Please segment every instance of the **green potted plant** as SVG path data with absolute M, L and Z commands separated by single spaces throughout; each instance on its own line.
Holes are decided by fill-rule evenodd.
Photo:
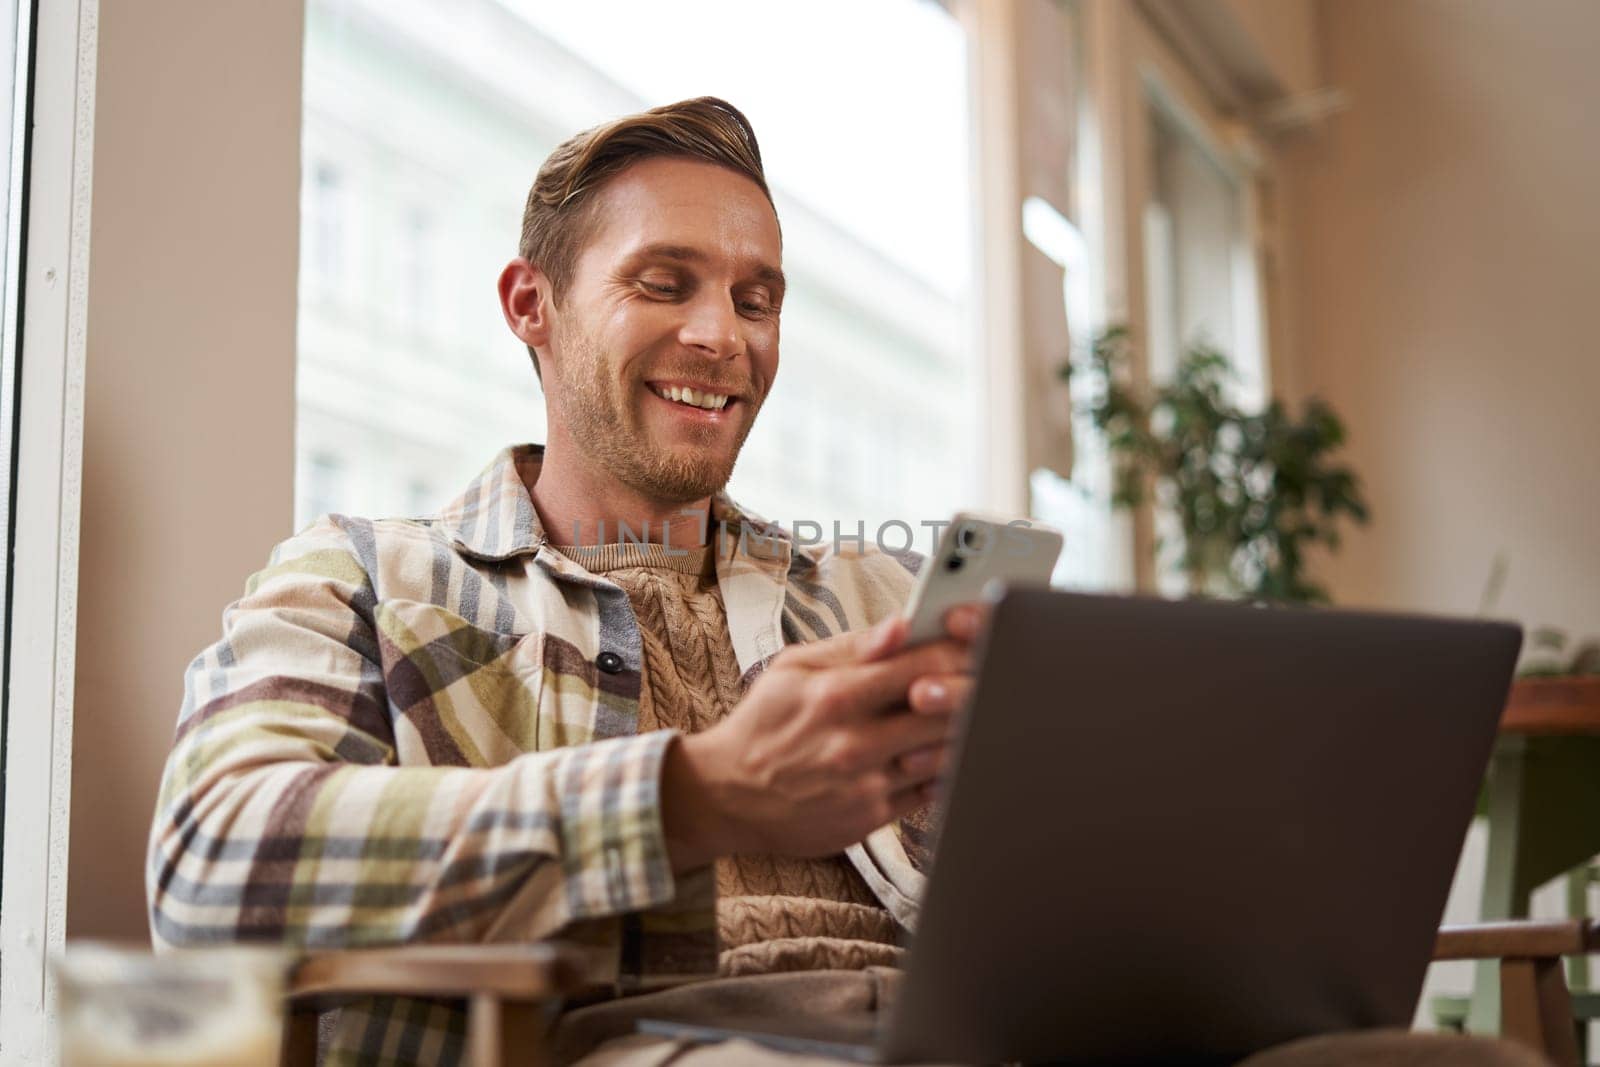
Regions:
M 1113 507 L 1133 508 L 1145 501 L 1152 486 L 1156 501 L 1176 515 L 1183 536 L 1180 559 L 1191 593 L 1288 602 L 1326 602 L 1328 593 L 1306 574 L 1307 552 L 1314 545 L 1338 548 L 1341 519 L 1365 523 L 1369 514 L 1355 472 L 1332 457 L 1346 438 L 1342 422 L 1326 403 L 1312 398 L 1297 417 L 1275 398 L 1259 411 L 1246 411 L 1228 397 L 1234 369 L 1222 352 L 1203 344 L 1190 345 L 1171 381 L 1145 392 L 1128 385 L 1132 347 L 1128 329 L 1117 325 L 1093 339 L 1086 370 L 1095 376 L 1089 400 L 1080 410 L 1106 439 L 1113 463 Z M 1070 362 L 1060 369 L 1064 379 L 1075 373 Z

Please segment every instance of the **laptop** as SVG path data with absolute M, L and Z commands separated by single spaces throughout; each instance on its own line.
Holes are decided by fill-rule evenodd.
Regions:
M 713 1026 L 644 1019 L 640 1030 L 706 1040 L 741 1036 L 775 1048 L 865 1062 L 1231 1063 L 1278 1043 L 1322 1033 L 1409 1025 L 1521 643 L 1521 629 L 1511 624 L 1330 610 L 1090 596 L 1014 587 L 998 599 L 981 652 L 978 680 L 947 789 L 936 857 L 898 996 L 877 1021 L 721 1019 Z

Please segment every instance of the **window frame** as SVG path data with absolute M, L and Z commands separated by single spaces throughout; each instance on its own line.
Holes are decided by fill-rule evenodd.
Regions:
M 81 474 L 98 0 L 33 5 L 19 4 L 19 43 L 32 31 L 33 69 L 13 116 L 30 119 L 26 158 L 13 164 L 13 181 L 26 174 L 26 197 L 13 196 L 13 206 L 26 205 L 26 247 L 20 252 L 16 314 L 7 313 L 4 337 L 16 339 L 20 356 L 11 617 L 28 623 L 9 632 L 10 675 L 7 690 L 4 865 L 0 897 L 0 1059 L 11 1064 L 55 1063 L 54 985 L 48 961 L 63 944 L 65 932 Z
M 1236 177 L 1244 198 L 1242 219 L 1250 285 L 1255 295 L 1257 321 L 1252 324 L 1265 392 L 1277 377 L 1277 340 L 1281 335 L 1282 299 L 1271 274 L 1276 236 L 1265 223 L 1277 179 L 1272 153 L 1244 118 L 1238 116 L 1240 100 L 1221 61 L 1199 39 L 1172 40 L 1181 27 L 1149 4 L 1110 0 L 1076 0 L 1084 22 L 1086 89 L 1095 135 L 1089 158 L 1093 161 L 1097 210 L 1084 213 L 1084 228 L 1101 283 L 1095 287 L 1099 321 L 1128 323 L 1136 340 L 1144 339 L 1150 322 L 1144 247 L 1144 213 L 1155 192 L 1151 169 L 1151 108 L 1160 107 L 1190 134 L 1222 169 Z M 1132 569 L 1136 589 L 1151 593 L 1159 588 L 1155 509 L 1147 501 L 1131 515 Z M 1149 359 L 1139 359 L 1129 371 L 1136 389 L 1150 386 Z

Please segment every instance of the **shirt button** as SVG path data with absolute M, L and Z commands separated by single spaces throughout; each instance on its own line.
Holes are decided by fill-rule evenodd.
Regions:
M 616 674 L 622 670 L 623 662 L 620 656 L 613 652 L 605 651 L 598 655 L 595 662 L 599 670 L 608 674 Z

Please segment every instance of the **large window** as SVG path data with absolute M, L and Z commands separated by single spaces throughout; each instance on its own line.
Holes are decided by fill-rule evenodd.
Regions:
M 1193 46 L 1181 53 L 1150 19 L 1155 6 L 1061 3 L 1061 31 L 1076 42 L 1066 63 L 1079 78 L 1055 94 L 1062 102 L 1056 124 L 1075 114 L 1077 136 L 1071 195 L 1052 202 L 1047 192 L 1024 203 L 1023 227 L 1031 244 L 1059 265 L 1075 357 L 1081 360 L 1094 333 L 1112 323 L 1131 327 L 1144 362 L 1131 369 L 1132 385 L 1142 387 L 1171 379 L 1187 347 L 1204 343 L 1227 354 L 1237 374 L 1237 400 L 1247 407 L 1262 405 L 1268 396 L 1267 305 L 1255 214 L 1270 157 L 1192 64 Z M 1181 526 L 1159 507 L 1144 506 L 1130 516 L 1111 512 L 1108 445 L 1080 418 L 1071 426 L 1075 457 L 1071 483 L 1044 469 L 1032 472 L 1033 511 L 1067 532 L 1067 549 L 1057 576 L 1065 584 L 1093 588 L 1141 587 L 1179 596 L 1187 591 L 1180 567 Z M 1071 388 L 1079 405 L 1093 389 L 1091 375 L 1075 374 Z
M 1170 380 L 1187 352 L 1200 345 L 1226 354 L 1234 372 L 1234 400 L 1247 409 L 1263 407 L 1268 394 L 1257 248 L 1251 232 L 1252 176 L 1229 149 L 1223 124 L 1205 99 L 1184 98 L 1153 56 L 1142 73 L 1144 196 L 1142 218 L 1148 376 L 1153 383 Z M 1155 578 L 1159 591 L 1175 597 L 1191 592 L 1181 561 L 1183 540 L 1179 516 L 1159 506 L 1153 512 L 1156 554 Z M 1164 53 L 1160 57 L 1170 67 L 1175 61 Z
M 1148 111 L 1151 179 L 1144 213 L 1149 352 L 1153 378 L 1169 378 L 1188 345 L 1207 344 L 1228 355 L 1238 377 L 1239 401 L 1251 407 L 1265 402 L 1266 386 L 1254 250 L 1248 234 L 1248 186 L 1205 130 L 1152 88 Z
M 723 95 L 747 113 L 757 130 L 783 226 L 790 290 L 783 313 L 782 371 L 733 477 L 733 494 L 775 520 L 855 523 L 942 518 L 977 494 L 979 360 L 972 339 L 965 39 L 953 16 L 931 0 L 813 3 L 650 5 L 602 0 L 570 4 L 469 0 L 443 5 L 414 0 L 309 0 L 305 74 L 303 221 L 296 519 L 303 524 L 325 509 L 368 514 L 417 514 L 442 504 L 505 443 L 543 439 L 543 402 L 525 350 L 506 330 L 496 303 L 494 278 L 515 249 L 523 199 L 541 161 L 562 138 L 617 115 L 693 95 Z

